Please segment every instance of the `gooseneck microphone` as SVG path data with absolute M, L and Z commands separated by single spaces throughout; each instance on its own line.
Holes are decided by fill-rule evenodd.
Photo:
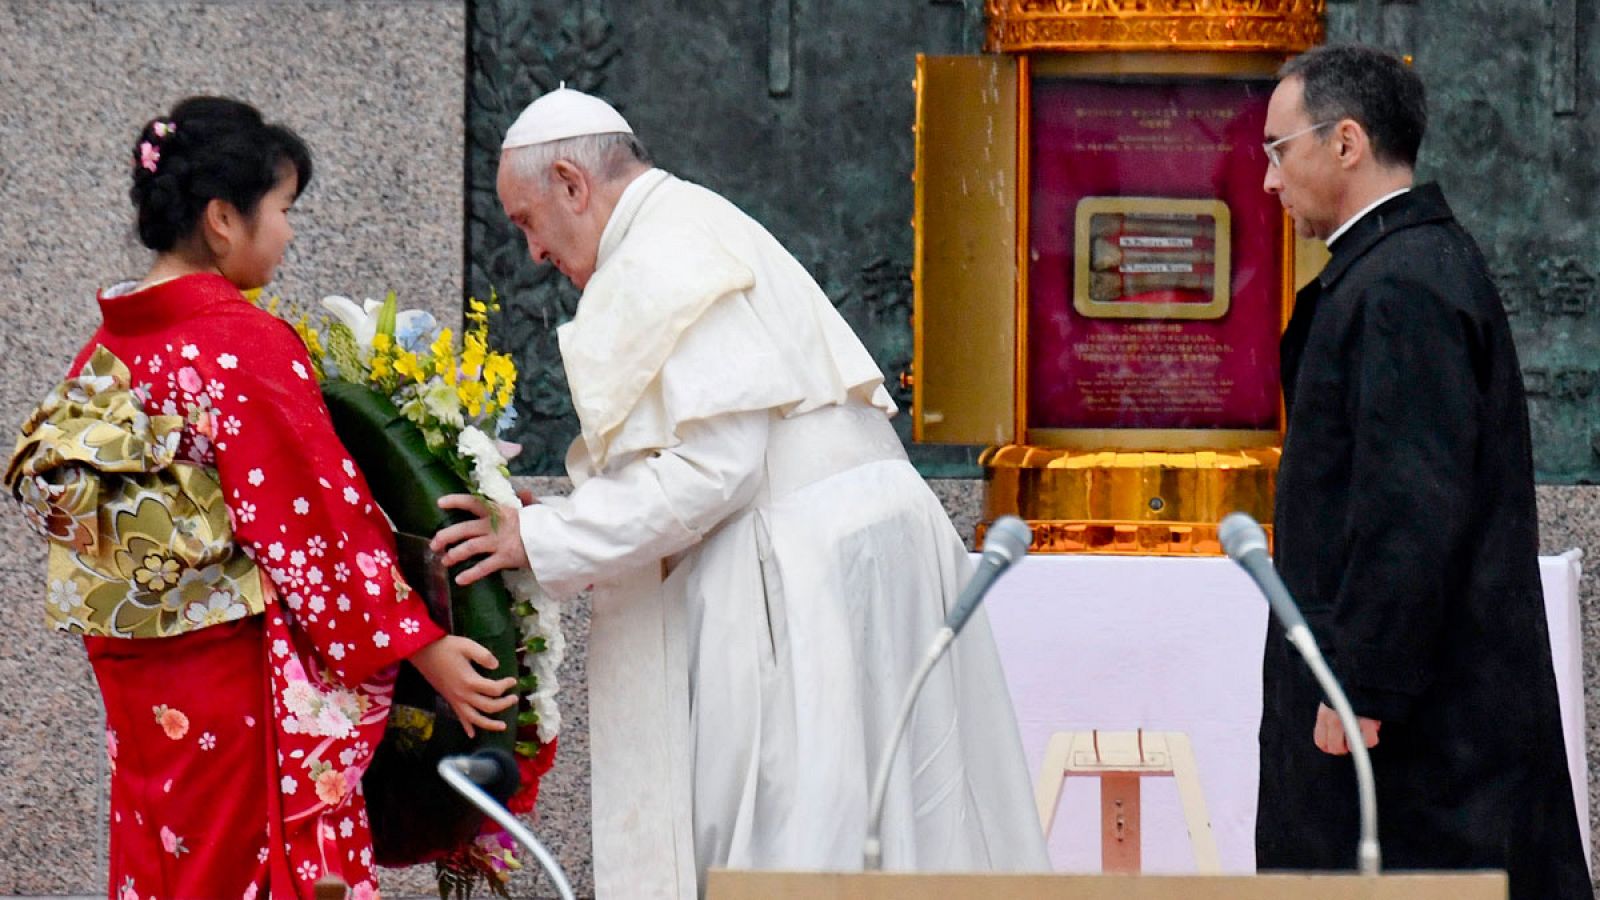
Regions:
M 567 875 L 553 856 L 535 836 L 503 806 L 484 790 L 484 786 L 503 786 L 508 779 L 514 787 L 517 777 L 517 769 L 509 754 L 502 750 L 481 750 L 469 755 L 447 756 L 438 761 L 437 771 L 444 780 L 508 832 L 533 854 L 556 888 L 561 900 L 575 900 Z
M 991 525 L 986 535 L 983 551 L 974 573 L 947 614 L 945 623 L 936 633 L 903 698 L 895 725 L 877 763 L 869 807 L 867 836 L 864 845 L 864 869 L 871 872 L 881 869 L 881 821 L 889 774 L 899 744 L 920 691 L 933 668 L 965 625 L 995 581 L 1012 565 L 1026 555 L 1033 536 L 1025 522 L 1015 516 L 1002 516 Z
M 1241 511 L 1226 516 L 1219 525 L 1218 536 L 1225 553 L 1249 574 L 1265 596 L 1274 614 L 1285 629 L 1288 641 L 1299 651 L 1340 719 L 1355 767 L 1360 811 L 1360 836 L 1358 846 L 1358 869 L 1364 875 L 1377 875 L 1380 867 L 1375 784 L 1369 753 L 1364 743 L 1356 717 L 1346 695 L 1328 666 L 1292 596 L 1273 565 L 1264 531 L 1253 518 Z
M 520 776 L 513 758 L 506 751 L 496 748 L 485 748 L 469 754 L 450 757 L 451 765 L 470 781 L 492 796 L 510 797 L 519 786 Z
M 988 528 L 982 553 L 973 576 L 964 588 L 946 618 L 946 628 L 950 630 L 952 638 L 960 632 L 985 595 L 1002 573 L 1027 554 L 1032 538 L 1031 531 L 1023 520 L 1013 516 L 1002 516 Z

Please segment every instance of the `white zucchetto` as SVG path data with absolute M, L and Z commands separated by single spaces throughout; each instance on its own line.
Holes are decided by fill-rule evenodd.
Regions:
M 502 144 L 502 150 L 523 147 L 580 136 L 616 133 L 633 134 L 631 126 L 611 105 L 597 97 L 564 86 L 540 97 L 529 104 L 510 127 Z

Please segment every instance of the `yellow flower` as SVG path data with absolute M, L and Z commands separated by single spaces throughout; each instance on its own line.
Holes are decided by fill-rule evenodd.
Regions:
M 458 396 L 469 417 L 477 418 L 483 412 L 485 397 L 484 387 L 481 382 L 473 381 L 463 381 L 457 387 Z
M 320 342 L 320 336 L 316 330 L 310 323 L 309 314 L 304 314 L 292 325 L 307 348 L 309 355 L 314 359 L 320 358 L 323 354 L 323 348 Z
M 326 352 L 321 342 L 320 335 L 310 323 L 308 315 L 302 315 L 298 321 L 293 324 L 294 329 L 302 341 L 306 348 L 318 381 L 325 379 L 323 362 Z
M 378 332 L 372 339 L 370 361 L 370 381 L 377 383 L 395 374 L 394 361 L 395 346 L 392 337 Z M 392 385 L 387 388 L 393 389 Z
M 442 377 L 448 385 L 455 385 L 457 381 L 457 363 L 454 346 L 454 337 L 450 328 L 443 328 L 430 348 L 434 373 Z
M 515 381 L 516 375 L 516 367 L 510 356 L 504 353 L 490 353 L 485 363 L 485 378 L 492 383 L 497 383 L 501 384 Z
M 454 356 L 453 337 L 451 329 L 443 328 L 430 347 L 430 352 L 435 360 Z
M 416 354 L 409 351 L 402 350 L 397 354 L 394 364 L 394 371 L 401 376 L 412 380 L 419 384 L 425 381 L 428 376 L 426 371 L 421 364 Z
M 491 413 L 509 405 L 515 389 L 516 367 L 510 356 L 502 353 L 490 353 L 484 365 L 484 380 L 486 389 L 492 396 Z
M 482 336 L 474 333 L 469 333 L 464 336 L 464 347 L 461 359 L 461 369 L 468 378 L 477 379 L 481 371 L 488 352 L 486 343 Z

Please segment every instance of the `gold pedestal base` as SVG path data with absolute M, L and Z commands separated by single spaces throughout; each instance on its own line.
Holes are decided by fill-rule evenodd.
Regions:
M 986 449 L 980 458 L 986 480 L 984 521 L 977 527 L 980 545 L 988 523 L 1002 515 L 1016 515 L 1028 522 L 1035 532 L 1031 552 L 1149 555 L 1222 555 L 1216 524 L 1229 513 L 1243 510 L 1270 528 L 1276 472 L 1281 451 L 1277 446 L 1223 451 L 1154 452 L 1087 451 L 1008 445 Z

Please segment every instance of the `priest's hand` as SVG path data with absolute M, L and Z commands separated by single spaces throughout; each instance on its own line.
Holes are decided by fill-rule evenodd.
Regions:
M 1324 704 L 1319 704 L 1314 732 L 1314 741 L 1317 748 L 1331 755 L 1345 755 L 1350 752 L 1344 729 L 1336 712 Z M 1363 717 L 1356 717 L 1365 747 L 1370 750 L 1378 744 L 1381 721 Z
M 475 727 L 491 731 L 504 731 L 506 722 L 489 717 L 517 703 L 516 693 L 507 693 L 517 684 L 514 676 L 493 681 L 482 674 L 473 665 L 492 671 L 497 667 L 497 660 L 489 650 L 471 639 L 459 636 L 447 635 L 424 646 L 410 656 L 409 660 L 450 706 L 469 738 L 475 735 Z
M 478 518 L 448 526 L 433 537 L 429 545 L 436 554 L 444 550 L 442 561 L 449 568 L 471 557 L 484 557 L 455 578 L 458 585 L 469 585 L 494 572 L 506 569 L 528 568 L 529 564 L 521 535 L 518 507 L 501 505 L 492 521 L 488 506 L 477 497 L 465 494 L 452 494 L 441 498 L 438 504 L 440 508 L 466 511 Z

